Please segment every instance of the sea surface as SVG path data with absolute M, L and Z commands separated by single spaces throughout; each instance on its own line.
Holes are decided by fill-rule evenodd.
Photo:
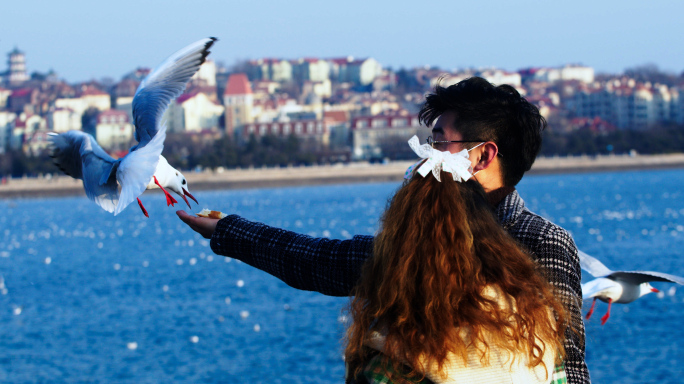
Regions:
M 160 383 L 164 382 L 215 383 L 247 382 L 254 383 L 343 383 L 342 341 L 347 299 L 295 290 L 277 279 L 237 261 L 212 254 L 207 241 L 187 228 L 165 204 L 162 194 L 145 194 L 142 198 L 151 217 L 146 219 L 134 203 L 116 218 L 82 197 L 0 201 L 0 383 Z M 684 170 L 526 176 L 518 188 L 528 207 L 572 232 L 578 247 L 616 270 L 653 270 L 684 276 Z M 653 283 L 663 294 L 650 294 L 628 305 L 614 305 L 611 318 L 604 327 L 599 322 L 608 305 L 598 302 L 595 316 L 587 322 L 587 360 L 594 383 L 681 383 L 684 379 L 684 287 L 663 283 Z M 201 205 L 192 209 L 211 208 L 313 236 L 345 239 L 357 234 L 374 234 L 378 219 L 398 183 L 383 183 L 289 188 L 196 192 Z

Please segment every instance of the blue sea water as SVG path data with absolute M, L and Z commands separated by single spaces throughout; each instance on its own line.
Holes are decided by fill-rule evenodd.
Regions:
M 212 254 L 207 242 L 181 223 L 159 193 L 142 196 L 151 217 L 146 219 L 134 204 L 116 218 L 103 211 L 83 197 L 0 201 L 0 365 L 0 382 L 17 383 L 100 382 L 135 383 L 183 382 L 196 383 L 239 382 L 300 383 L 338 383 L 343 381 L 342 343 L 345 299 L 295 290 L 275 278 L 239 262 Z M 579 248 L 603 260 L 609 268 L 628 270 L 652 270 L 684 275 L 684 170 L 527 176 L 518 187 L 529 208 L 570 230 Z M 604 327 L 599 324 L 607 305 L 598 302 L 595 316 L 587 322 L 587 360 L 594 383 L 679 383 L 683 381 L 684 341 L 684 287 L 655 283 L 665 294 L 651 294 L 631 304 L 613 306 L 612 316 Z M 345 239 L 357 234 L 373 234 L 388 197 L 397 189 L 398 183 L 386 183 L 229 191 L 197 192 L 201 205 L 306 234 Z

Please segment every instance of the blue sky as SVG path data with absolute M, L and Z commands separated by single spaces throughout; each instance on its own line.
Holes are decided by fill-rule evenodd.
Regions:
M 600 72 L 620 72 L 626 68 L 649 63 L 676 73 L 684 72 L 684 30 L 679 19 L 684 15 L 684 1 L 580 0 L 559 2 L 526 0 L 506 1 L 485 0 L 481 1 L 371 1 L 346 0 L 337 2 L 317 0 L 262 1 L 204 0 L 118 0 L 106 2 L 77 0 L 5 0 L 0 15 L 0 71 L 6 70 L 5 55 L 16 46 L 27 54 L 29 72 L 54 69 L 60 77 L 72 82 L 109 77 L 118 78 L 138 66 L 153 67 L 179 48 L 203 37 L 216 35 L 220 40 L 213 50 L 212 57 L 229 65 L 240 59 L 267 57 L 327 57 L 338 56 L 375 57 L 381 64 L 395 68 L 432 65 L 446 69 L 491 66 L 512 70 L 532 66 L 555 66 L 567 63 L 580 63 L 592 66 Z

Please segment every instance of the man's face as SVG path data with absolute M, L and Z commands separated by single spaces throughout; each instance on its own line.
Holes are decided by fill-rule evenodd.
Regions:
M 457 131 L 455 126 L 456 114 L 450 110 L 442 114 L 436 121 L 432 129 L 432 136 L 435 141 L 458 141 L 463 139 L 462 134 L 458 131 Z M 464 149 L 464 143 L 437 143 L 434 148 L 443 151 L 448 151 L 452 153 L 457 153 Z
M 456 141 L 463 140 L 463 136 L 456 128 L 456 113 L 452 111 L 446 111 L 437 119 L 432 129 L 432 136 L 435 141 Z M 434 148 L 441 151 L 448 151 L 452 153 L 458 153 L 464 149 L 468 149 L 477 144 L 478 143 L 436 143 Z M 477 161 L 474 153 L 470 153 L 472 163 Z

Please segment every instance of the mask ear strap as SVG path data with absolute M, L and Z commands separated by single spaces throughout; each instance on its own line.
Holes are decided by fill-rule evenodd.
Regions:
M 481 143 L 477 145 L 472 148 L 467 150 L 469 152 L 485 144 L 487 142 L 481 142 Z
M 487 142 L 481 142 L 481 143 L 472 148 L 467 150 L 469 152 L 485 144 Z M 481 171 L 479 171 L 479 170 L 475 172 L 470 175 L 474 176 Z

